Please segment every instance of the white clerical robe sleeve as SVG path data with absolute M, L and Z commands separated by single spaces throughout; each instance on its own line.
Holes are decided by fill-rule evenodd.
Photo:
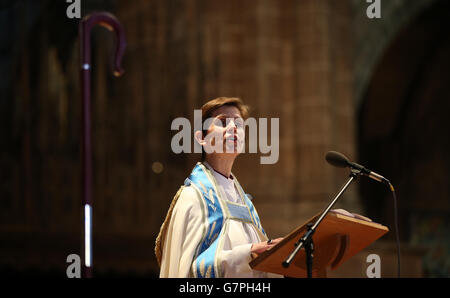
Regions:
M 236 246 L 229 250 L 222 250 L 220 253 L 221 266 L 223 271 L 224 277 L 253 277 L 254 273 L 250 268 L 249 263 L 251 260 L 251 249 L 252 243 Z
M 193 187 L 184 187 L 174 207 L 165 238 L 163 248 L 160 273 L 160 277 L 173 277 L 182 278 L 189 277 L 192 263 L 197 247 L 202 238 L 204 226 L 203 219 L 202 210 L 197 193 Z

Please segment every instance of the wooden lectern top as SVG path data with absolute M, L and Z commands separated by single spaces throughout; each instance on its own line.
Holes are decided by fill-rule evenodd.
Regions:
M 362 250 L 389 231 L 387 227 L 380 224 L 333 212 L 329 212 L 317 228 L 313 236 L 314 247 L 313 258 L 313 277 L 321 277 L 325 276 L 327 268 L 335 269 L 341 264 Z M 320 213 L 309 220 L 304 224 L 289 234 L 280 242 L 271 249 L 266 251 L 255 258 L 249 264 L 252 269 L 267 272 L 279 274 L 289 277 L 307 277 L 305 255 L 305 251 L 302 247 L 288 268 L 283 268 L 282 263 L 291 253 L 295 247 L 295 243 L 304 235 L 307 230 L 306 225 L 311 222 L 314 223 L 320 215 Z

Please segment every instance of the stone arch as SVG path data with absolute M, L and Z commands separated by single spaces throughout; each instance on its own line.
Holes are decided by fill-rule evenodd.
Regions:
M 422 12 L 406 27 L 398 33 L 383 53 L 368 82 L 367 90 L 362 98 L 359 113 L 359 132 L 358 143 L 360 160 L 364 164 L 377 166 L 373 170 L 382 173 L 388 177 L 397 189 L 399 208 L 400 235 L 402 241 L 414 247 L 425 248 L 423 263 L 426 276 L 447 276 L 450 272 L 449 261 L 450 241 L 448 237 L 450 233 L 450 185 L 450 159 L 448 155 L 450 148 L 448 117 L 450 106 L 448 94 L 448 83 L 450 79 L 450 38 L 446 30 L 450 25 L 450 3 L 446 1 L 438 1 Z M 383 222 L 394 228 L 392 195 L 382 186 L 362 179 L 360 189 L 367 214 L 377 221 Z M 389 235 L 393 239 L 394 233 Z
M 363 99 L 364 93 L 371 79 L 371 74 L 388 46 L 396 36 L 400 30 L 416 17 L 422 11 L 437 1 L 435 0 L 409 1 L 408 0 L 382 1 L 381 10 L 381 19 L 369 19 L 366 15 L 366 9 L 370 4 L 362 0 L 353 0 L 355 39 L 355 50 L 354 67 L 355 79 L 354 83 L 355 91 L 355 99 L 356 107 L 359 107 Z

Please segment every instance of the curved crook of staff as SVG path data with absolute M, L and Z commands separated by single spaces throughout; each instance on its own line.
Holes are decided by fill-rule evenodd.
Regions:
M 115 16 L 109 13 L 103 12 L 95 12 L 83 18 L 80 22 L 79 27 L 81 70 L 82 113 L 82 142 L 81 146 L 82 166 L 82 211 L 84 214 L 84 230 L 82 244 L 82 248 L 83 262 L 82 267 L 83 277 L 92 278 L 92 205 L 93 201 L 92 196 L 92 162 L 91 139 L 91 122 L 90 99 L 91 50 L 91 31 L 94 26 L 100 25 L 115 33 L 116 37 L 116 48 L 113 69 L 113 73 L 116 77 L 122 75 L 124 71 L 121 67 L 121 61 L 125 51 L 126 45 L 125 35 L 123 28 Z

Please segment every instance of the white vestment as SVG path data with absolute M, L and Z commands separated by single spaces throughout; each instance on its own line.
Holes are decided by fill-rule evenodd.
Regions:
M 189 277 L 193 277 L 192 272 L 192 265 L 194 256 L 198 246 L 202 239 L 202 226 L 204 223 L 201 208 L 201 201 L 200 195 L 193 186 L 186 186 L 183 189 L 174 207 L 166 233 L 162 253 L 160 273 L 160 277 L 176 277 L 180 278 Z M 225 236 L 224 246 L 222 250 L 218 251 L 218 255 L 223 277 L 239 278 L 244 277 L 251 278 L 280 277 L 280 275 L 273 274 L 252 270 L 249 265 L 251 258 L 251 249 L 252 243 L 257 243 L 268 240 L 260 237 L 254 226 L 248 223 L 236 220 L 230 220 L 228 232 Z M 217 182 L 220 194 L 223 199 L 238 203 L 243 204 L 242 200 L 238 194 L 233 179 L 227 178 L 216 172 L 205 162 L 203 163 L 209 168 Z

